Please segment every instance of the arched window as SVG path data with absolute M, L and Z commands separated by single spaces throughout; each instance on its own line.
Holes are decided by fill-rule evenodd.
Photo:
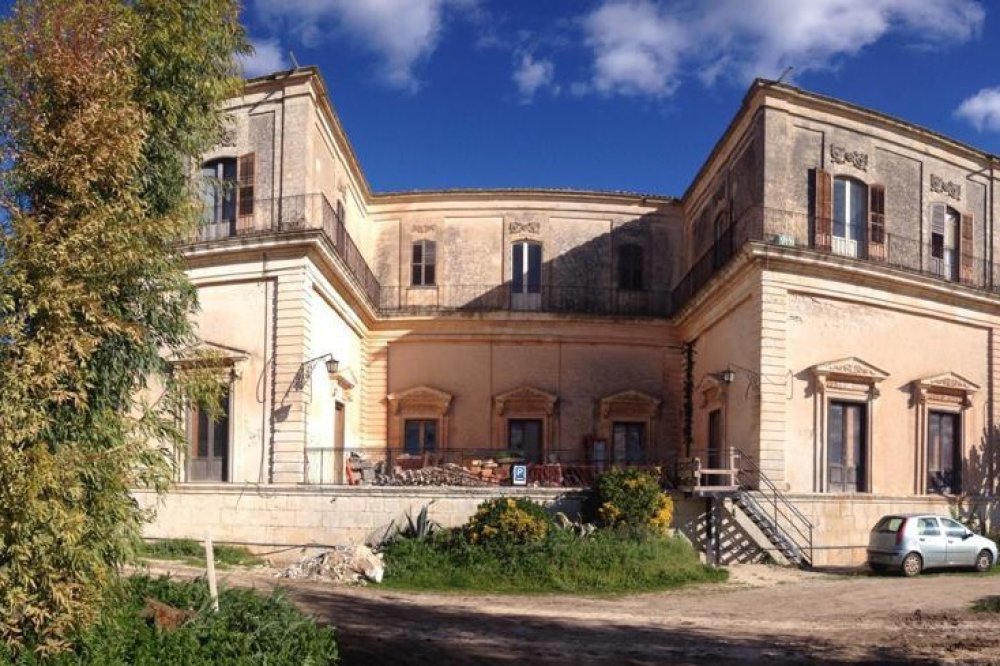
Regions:
M 955 281 L 959 280 L 959 261 L 958 254 L 959 246 L 960 214 L 954 209 L 941 203 L 934 203 L 931 208 L 931 270 L 946 279 Z
M 835 254 L 853 257 L 865 257 L 868 209 L 868 187 L 862 182 L 853 178 L 835 177 L 833 185 L 832 250 Z
M 643 289 L 643 248 L 633 244 L 623 244 L 618 247 L 618 286 L 620 290 L 631 291 L 639 291 Z

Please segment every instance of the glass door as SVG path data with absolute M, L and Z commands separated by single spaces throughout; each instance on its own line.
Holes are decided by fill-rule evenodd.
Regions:
M 511 310 L 538 310 L 541 306 L 541 272 L 542 248 L 540 244 L 532 242 L 523 241 L 512 244 L 511 249 Z
M 839 402 L 835 401 L 830 403 L 829 410 L 827 447 L 828 491 L 846 493 L 867 491 L 865 484 L 866 474 L 865 463 L 867 455 L 865 412 L 865 405 L 861 403 Z

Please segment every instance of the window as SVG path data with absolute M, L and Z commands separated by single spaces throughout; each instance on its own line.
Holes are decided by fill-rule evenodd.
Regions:
M 188 481 L 228 481 L 229 453 L 229 443 L 230 397 L 228 389 L 222 397 L 220 405 L 220 414 L 217 420 L 212 420 L 204 410 L 194 405 L 189 410 L 188 430 L 189 454 L 187 463 Z
M 412 244 L 412 286 L 434 286 L 436 277 L 436 242 L 428 240 L 418 240 Z
M 932 493 L 949 492 L 957 495 L 961 489 L 961 455 L 960 418 L 959 413 L 930 411 L 928 415 L 927 492 Z
M 237 198 L 236 194 L 237 168 L 237 160 L 233 158 L 224 158 L 207 162 L 203 165 L 201 173 L 202 179 L 203 223 L 207 225 L 216 224 L 231 224 L 235 222 Z
M 404 423 L 404 453 L 412 455 L 418 455 L 436 450 L 438 442 L 438 421 L 430 419 L 407 419 Z
M 939 519 L 945 531 L 947 537 L 960 539 L 965 537 L 965 536 L 969 531 L 964 525 L 952 519 L 943 517 Z
M 827 435 L 827 461 L 828 491 L 833 492 L 867 492 L 866 483 L 867 433 L 864 403 L 830 401 L 829 408 Z
M 645 435 L 645 423 L 617 422 L 613 424 L 612 434 L 613 454 L 612 460 L 616 464 L 636 465 L 644 463 Z
M 513 243 L 511 247 L 511 307 L 515 310 L 534 310 L 541 308 L 541 278 L 542 246 L 534 242 L 523 241 Z
M 833 184 L 832 251 L 837 254 L 853 257 L 865 257 L 865 240 L 868 221 L 867 188 L 862 182 L 851 178 L 836 177 Z
M 961 218 L 958 212 L 953 209 L 942 204 L 933 204 L 931 211 L 931 270 L 945 279 L 955 281 L 959 280 L 959 262 L 958 258 L 960 223 Z
M 619 246 L 618 251 L 618 289 L 629 291 L 639 291 L 643 289 L 643 249 L 637 245 L 628 244 Z
M 940 536 L 941 534 L 940 528 L 936 518 L 920 518 L 918 521 L 918 528 L 919 536 Z
M 536 463 L 541 462 L 542 454 L 543 420 L 538 419 L 509 419 L 508 424 L 508 450 L 521 456 L 528 462 Z
M 511 268 L 512 292 L 518 294 L 535 294 L 540 293 L 541 279 L 541 260 L 542 256 L 540 244 L 531 242 L 517 242 L 512 245 L 512 263 Z

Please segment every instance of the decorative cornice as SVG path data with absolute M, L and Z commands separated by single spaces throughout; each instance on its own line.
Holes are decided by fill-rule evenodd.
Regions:
M 599 411 L 602 418 L 607 418 L 613 414 L 618 414 L 634 416 L 641 416 L 647 418 L 652 418 L 660 407 L 662 400 L 640 391 L 634 390 L 626 390 L 606 397 L 599 400 Z
M 971 406 L 971 396 L 980 389 L 980 386 L 954 372 L 948 372 L 912 381 L 914 397 L 918 402 L 923 403 L 930 399 L 945 402 L 957 402 L 965 407 Z
M 511 406 L 524 410 L 542 411 L 550 416 L 554 411 L 558 396 L 540 389 L 528 386 L 523 386 L 507 392 L 496 395 L 494 399 L 496 414 L 501 417 Z
M 843 378 L 857 380 L 866 383 L 879 382 L 887 378 L 889 374 L 873 365 L 856 357 L 849 357 L 834 361 L 818 364 L 810 368 L 814 375 L 833 378 Z
M 541 225 L 540 221 L 535 220 L 519 221 L 515 220 L 508 223 L 508 233 L 511 235 L 526 234 L 537 235 L 541 233 Z
M 447 413 L 453 398 L 452 394 L 424 385 L 419 385 L 387 396 L 389 402 L 395 415 L 399 415 L 408 412 L 424 411 L 434 413 L 443 416 Z

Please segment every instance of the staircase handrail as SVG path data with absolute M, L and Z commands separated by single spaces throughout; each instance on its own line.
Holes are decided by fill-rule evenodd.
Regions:
M 775 514 L 775 527 L 781 529 L 777 523 L 777 516 L 780 512 L 787 524 L 807 543 L 803 544 L 793 541 L 798 549 L 808 548 L 809 562 L 812 563 L 813 537 L 814 525 L 775 485 L 751 457 L 737 447 L 733 447 L 739 458 L 739 471 L 741 475 L 747 472 L 756 475 L 758 482 L 757 490 L 761 490 L 760 485 L 764 486 L 766 490 L 765 497 L 769 498 Z M 741 488 L 748 490 L 752 489 L 747 484 L 741 483 Z M 796 524 L 792 517 L 798 520 L 800 524 Z M 744 469 L 745 464 L 749 469 Z

